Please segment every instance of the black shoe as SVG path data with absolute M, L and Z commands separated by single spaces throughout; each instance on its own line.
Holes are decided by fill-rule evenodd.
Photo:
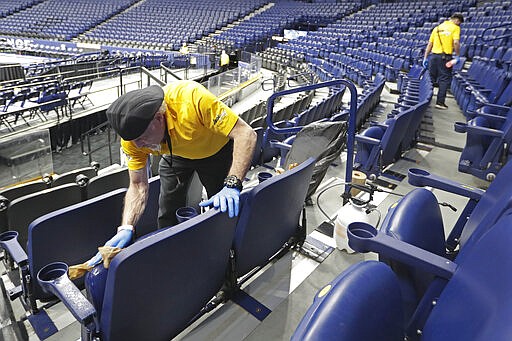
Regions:
M 444 110 L 448 109 L 448 106 L 446 104 L 442 103 L 436 103 L 435 107 L 438 109 Z

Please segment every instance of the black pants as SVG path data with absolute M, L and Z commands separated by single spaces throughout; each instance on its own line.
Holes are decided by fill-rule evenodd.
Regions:
M 208 197 L 212 196 L 222 189 L 224 180 L 228 173 L 232 163 L 233 142 L 230 140 L 220 151 L 209 157 L 202 159 L 188 159 L 177 156 L 163 156 L 159 164 L 159 170 L 161 186 L 160 191 L 159 204 L 158 227 L 161 228 L 177 224 L 177 220 L 175 214 L 175 210 L 186 205 L 186 197 L 190 182 L 194 171 L 197 172 L 201 182 L 206 189 Z
M 448 68 L 444 65 L 452 58 L 451 55 L 443 54 L 432 54 L 429 61 L 430 65 L 429 70 L 432 82 L 437 83 L 439 88 L 438 90 L 436 104 L 445 104 L 445 100 L 447 91 L 451 84 L 452 78 L 452 68 Z

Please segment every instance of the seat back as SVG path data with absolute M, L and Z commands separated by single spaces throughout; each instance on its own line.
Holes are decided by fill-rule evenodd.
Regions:
M 52 262 L 61 261 L 71 265 L 83 263 L 92 257 L 97 251 L 97 247 L 102 245 L 115 234 L 116 227 L 120 224 L 124 197 L 127 189 L 119 189 L 114 191 L 47 214 L 33 221 L 28 228 L 28 237 L 27 252 L 29 259 L 31 277 L 34 278 L 42 267 Z M 38 299 L 50 297 L 43 291 L 37 281 L 33 281 L 33 287 L 34 297 Z M 83 280 L 76 280 L 76 284 L 82 287 Z
M 109 267 L 100 322 L 102 336 L 105 341 L 128 340 L 170 340 L 184 329 L 191 320 L 221 288 L 228 268 L 230 250 L 237 220 L 229 218 L 227 214 L 212 209 L 207 212 L 173 227 L 161 231 L 134 243 L 115 257 Z
M 299 324 L 292 337 L 291 341 L 312 340 L 375 340 L 390 341 L 403 340 L 404 335 L 403 324 L 403 315 L 400 303 L 401 299 L 399 284 L 391 269 L 383 263 L 374 261 L 366 261 L 352 265 L 335 279 L 319 291 L 312 304 Z
M 48 188 L 48 184 L 43 181 L 35 181 L 7 188 L 0 191 L 0 195 L 5 197 L 11 202 L 19 197 L 34 193 Z
M 57 177 L 54 177 L 54 179 L 52 182 L 52 187 L 54 187 L 62 185 L 68 183 L 73 183 L 76 181 L 76 177 L 79 175 L 83 175 L 90 179 L 96 176 L 96 169 L 92 167 L 84 167 L 86 168 L 82 168 L 70 171 L 62 174 Z
M 408 130 L 410 121 L 414 112 L 414 107 L 411 107 L 400 113 L 390 120 L 389 125 L 381 139 L 381 143 L 382 153 L 381 157 L 383 166 L 390 164 L 400 157 L 403 142 Z
M 416 188 L 401 199 L 398 203 L 393 205 L 388 212 L 381 226 L 380 231 L 392 237 L 436 254 L 440 256 L 445 256 L 445 239 L 442 215 L 436 198 L 432 192 L 424 188 Z M 397 275 L 400 281 L 404 305 L 404 311 L 407 317 L 411 316 L 418 303 L 419 299 L 423 296 L 428 286 L 435 277 L 399 262 L 385 258 L 381 256 L 380 260 L 385 262 L 390 265 Z
M 29 225 L 32 221 L 41 216 L 64 207 L 72 205 L 81 201 L 81 188 L 75 183 L 66 184 L 27 195 L 14 200 L 10 204 L 8 211 L 8 222 L 10 230 L 19 231 L 18 240 L 21 246 L 25 249 L 28 238 L 28 231 Z
M 123 188 L 127 188 L 129 185 L 129 174 L 127 168 L 121 168 L 108 173 L 96 176 L 90 179 L 87 188 L 87 197 L 90 198 L 109 192 L 116 189 Z
M 271 178 L 261 183 L 244 194 L 241 200 L 242 207 L 238 222 L 233 246 L 235 251 L 236 259 L 236 273 L 239 278 L 254 268 L 266 264 L 272 255 L 278 252 L 289 239 L 297 234 L 300 216 L 303 208 L 306 195 L 315 164 L 315 158 L 309 158 L 298 166 L 280 175 Z
M 512 231 L 510 227 L 512 223 L 512 212 L 508 211 L 497 222 L 471 249 L 462 249 L 457 259 L 458 268 L 439 297 L 423 329 L 422 340 L 508 340 L 512 334 L 512 325 L 509 320 L 512 315 L 512 296 L 509 291 L 512 286 L 512 272 L 508 271 L 512 266 L 512 257 L 510 257 L 510 246 L 512 242 Z

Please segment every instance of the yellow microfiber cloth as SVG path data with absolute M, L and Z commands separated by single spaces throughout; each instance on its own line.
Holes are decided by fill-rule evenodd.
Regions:
M 103 246 L 98 248 L 103 260 L 103 265 L 107 270 L 112 260 L 122 249 L 117 247 Z M 93 266 L 89 266 L 86 261 L 86 263 L 70 266 L 68 270 L 68 277 L 72 280 L 79 278 L 85 275 L 89 271 L 93 269 Z

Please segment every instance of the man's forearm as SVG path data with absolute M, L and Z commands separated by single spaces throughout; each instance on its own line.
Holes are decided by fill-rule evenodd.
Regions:
M 131 225 L 135 226 L 142 215 L 144 211 L 147 199 L 148 193 L 147 186 L 141 185 L 130 185 L 130 186 L 125 196 L 125 201 L 124 205 L 122 221 L 122 225 Z
M 427 46 L 424 54 L 424 58 L 427 58 L 431 51 L 432 50 L 432 46 L 433 46 L 431 42 L 429 42 Z
M 455 41 L 454 44 L 454 51 L 456 56 L 460 56 L 460 43 L 459 41 Z
M 236 175 L 238 178 L 243 180 L 251 164 L 252 159 L 256 143 L 256 133 L 251 129 L 242 128 L 238 133 L 234 135 L 233 155 L 233 159 L 231 167 L 229 171 L 229 175 Z

